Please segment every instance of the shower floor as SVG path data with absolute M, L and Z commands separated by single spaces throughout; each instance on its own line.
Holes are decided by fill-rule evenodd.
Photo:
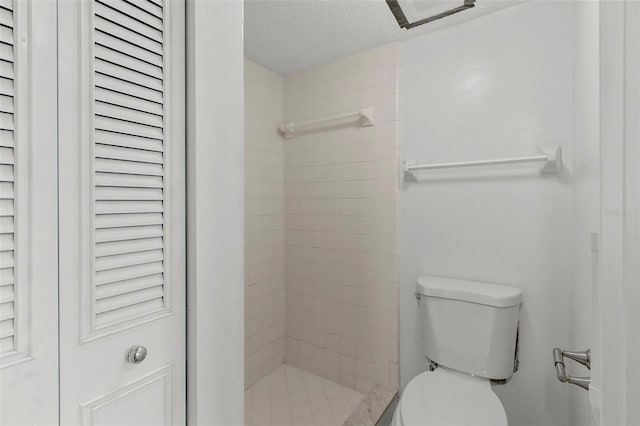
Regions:
M 348 417 L 363 398 L 363 394 L 349 388 L 289 365 L 281 365 L 245 391 L 245 425 L 250 426 L 340 426 Z

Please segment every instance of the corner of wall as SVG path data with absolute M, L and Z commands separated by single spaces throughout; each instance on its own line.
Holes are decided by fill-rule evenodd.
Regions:
M 244 184 L 243 146 L 244 136 L 243 33 L 243 1 L 226 2 L 187 0 L 187 237 L 188 263 L 187 267 L 188 379 L 188 420 L 190 424 L 241 425 L 244 421 L 243 363 L 244 357 L 244 294 L 243 289 L 244 259 Z

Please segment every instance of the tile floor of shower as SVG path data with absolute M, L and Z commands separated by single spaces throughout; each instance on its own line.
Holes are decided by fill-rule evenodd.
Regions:
M 321 377 L 292 366 L 283 364 L 257 382 L 245 391 L 245 425 L 250 426 L 341 426 L 355 408 L 363 400 L 363 394 Z

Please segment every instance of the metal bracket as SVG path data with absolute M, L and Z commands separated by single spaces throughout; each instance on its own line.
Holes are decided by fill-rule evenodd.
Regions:
M 365 108 L 361 108 L 359 111 L 360 117 L 360 125 L 363 127 L 370 127 L 374 125 L 374 109 L 373 105 Z
M 556 174 L 561 172 L 563 167 L 562 158 L 562 153 L 560 145 L 552 147 L 539 147 L 540 152 L 547 155 L 547 158 L 540 172 L 542 174 Z
M 291 139 L 294 137 L 295 131 L 294 123 L 293 121 L 289 121 L 282 124 L 279 129 L 283 135 L 285 139 Z

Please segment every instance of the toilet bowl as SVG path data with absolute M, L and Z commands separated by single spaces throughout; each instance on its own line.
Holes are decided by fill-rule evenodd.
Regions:
M 439 366 L 433 371 L 420 374 L 411 380 L 403 392 L 393 418 L 393 426 L 507 426 L 507 417 L 501 402 L 493 391 L 490 379 L 505 382 L 512 376 L 517 365 L 517 345 L 519 308 L 522 300 L 522 291 L 516 287 L 500 284 L 433 276 L 421 276 L 416 283 L 422 352 L 426 359 Z
M 492 389 L 489 380 L 472 376 L 441 367 L 432 372 L 424 372 L 412 379 L 405 389 L 393 417 L 392 426 L 508 426 L 507 417 L 502 404 Z

